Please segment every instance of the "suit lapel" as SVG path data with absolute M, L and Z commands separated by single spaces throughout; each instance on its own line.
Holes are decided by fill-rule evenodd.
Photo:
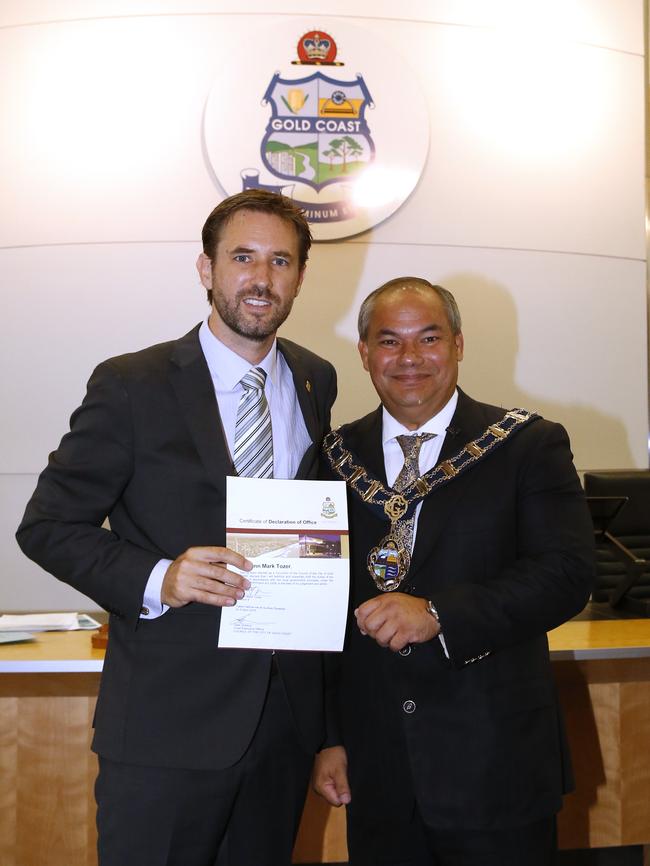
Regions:
M 435 546 L 440 535 L 459 498 L 463 495 L 473 478 L 473 472 L 471 468 L 468 473 L 459 479 L 453 479 L 430 493 L 423 502 L 418 522 L 418 529 L 411 567 L 414 574 L 426 560 Z M 457 406 L 442 447 L 438 464 L 455 455 L 470 441 L 478 437 L 485 429 L 490 422 L 486 419 L 480 405 L 459 390 L 459 397 Z
M 354 425 L 353 429 L 343 431 L 345 444 L 353 453 L 370 473 L 375 476 L 386 486 L 387 485 L 382 440 L 382 409 L 380 405 L 376 410 L 363 418 Z
M 199 325 L 176 343 L 170 361 L 170 382 L 175 392 L 186 424 L 205 468 L 208 476 L 216 487 L 223 491 L 225 484 L 225 476 L 235 474 L 224 434 L 220 415 L 212 381 L 198 338 Z

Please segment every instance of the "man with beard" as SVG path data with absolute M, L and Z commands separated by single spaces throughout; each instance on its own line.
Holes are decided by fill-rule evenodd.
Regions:
M 252 564 L 225 546 L 225 491 L 227 475 L 288 478 L 315 478 L 321 440 L 328 429 L 337 383 L 331 364 L 275 334 L 287 317 L 302 283 L 311 237 L 304 215 L 289 199 L 252 189 L 224 200 L 207 218 L 197 268 L 211 306 L 208 319 L 178 340 L 108 360 L 94 370 L 83 403 L 72 416 L 71 427 L 41 475 L 16 536 L 26 555 L 110 612 L 109 642 L 96 712 L 93 748 L 100 757 L 96 788 L 99 866 L 214 866 L 279 866 L 289 864 L 314 752 L 323 742 L 321 660 L 318 654 L 218 649 L 217 645 L 221 606 L 237 604 L 250 584 L 230 567 L 249 570 Z
M 406 277 L 389 281 L 366 298 L 359 313 L 359 352 L 382 403 L 376 411 L 326 436 L 325 450 L 332 472 L 348 481 L 352 577 L 351 610 L 346 647 L 335 675 L 328 746 L 317 757 L 314 786 L 332 805 L 346 804 L 351 866 L 551 866 L 555 851 L 555 815 L 571 782 L 569 760 L 550 665 L 546 632 L 578 613 L 587 602 L 593 579 L 593 529 L 564 428 L 523 410 L 507 410 L 475 401 L 456 387 L 464 346 L 460 315 L 452 293 L 423 279 Z

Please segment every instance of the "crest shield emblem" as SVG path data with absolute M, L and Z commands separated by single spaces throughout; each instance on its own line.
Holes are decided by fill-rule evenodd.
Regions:
M 352 180 L 375 159 L 375 147 L 365 117 L 366 109 L 374 107 L 370 94 L 362 76 L 350 81 L 337 80 L 319 71 L 301 79 L 283 79 L 278 72 L 273 76 L 262 101 L 271 106 L 271 114 L 261 146 L 261 157 L 266 168 L 276 177 L 309 185 L 317 191 L 330 184 Z

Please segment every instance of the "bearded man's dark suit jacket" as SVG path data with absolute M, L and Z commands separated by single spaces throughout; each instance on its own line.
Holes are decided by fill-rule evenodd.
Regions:
M 83 404 L 72 416 L 71 429 L 41 475 L 16 537 L 26 554 L 55 576 L 75 587 L 110 612 L 110 634 L 95 721 L 94 751 L 114 761 L 165 767 L 219 769 L 236 763 L 251 740 L 262 710 L 271 668 L 271 652 L 217 649 L 221 608 L 195 603 L 168 611 L 156 620 L 139 618 L 145 586 L 153 566 L 162 558 L 174 559 L 191 546 L 225 545 L 225 477 L 234 471 L 226 445 L 211 377 L 199 343 L 197 327 L 183 338 L 103 362 L 92 375 Z M 313 443 L 302 459 L 297 478 L 315 477 L 321 439 L 329 428 L 331 407 L 336 393 L 336 376 L 331 364 L 287 340 L 277 343 L 291 370 L 306 426 Z M 323 740 L 321 660 L 318 654 L 280 653 L 277 663 L 304 747 L 313 752 Z M 110 532 L 100 526 L 108 515 Z
M 348 752 L 352 801 L 348 815 L 362 830 L 364 817 L 379 816 L 386 827 L 413 808 L 412 789 L 425 823 L 443 829 L 496 829 L 525 825 L 556 812 L 571 781 L 571 772 L 549 659 L 546 632 L 579 612 L 587 602 L 593 579 L 593 528 L 573 464 L 567 435 L 561 426 L 538 418 L 459 477 L 432 491 L 422 504 L 409 579 L 398 590 L 431 599 L 438 612 L 449 658 L 437 638 L 394 653 L 361 634 L 351 616 L 346 651 L 342 654 L 330 745 L 341 742 Z M 387 532 L 389 527 L 349 491 L 352 574 L 351 610 L 378 593 L 365 565 L 368 553 Z M 504 415 L 505 410 L 476 402 L 461 392 L 439 461 L 447 460 Z M 382 446 L 382 408 L 340 430 L 345 443 L 367 469 L 386 484 Z

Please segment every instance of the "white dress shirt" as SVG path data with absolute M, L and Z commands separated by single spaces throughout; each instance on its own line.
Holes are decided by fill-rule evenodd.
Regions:
M 264 389 L 271 415 L 273 446 L 274 478 L 294 478 L 303 457 L 311 442 L 299 404 L 290 368 L 274 342 L 268 353 L 260 363 L 253 365 L 227 347 L 211 332 L 206 318 L 199 330 L 199 341 L 212 378 L 226 441 L 232 459 L 234 448 L 237 409 L 243 390 L 241 379 L 254 366 L 263 368 L 267 375 Z M 169 606 L 163 604 L 160 597 L 163 579 L 172 560 L 161 559 L 152 570 L 145 589 L 141 618 L 154 619 L 167 611 Z
M 384 407 L 382 421 L 382 443 L 386 476 L 388 485 L 392 486 L 404 464 L 404 454 L 400 445 L 396 438 L 399 435 L 415 435 L 421 433 L 434 433 L 434 437 L 423 442 L 420 449 L 418 462 L 421 475 L 432 469 L 437 463 L 447 431 L 455 411 L 458 400 L 458 393 L 455 389 L 452 397 L 440 411 L 416 430 L 410 430 L 395 419 Z M 422 502 L 416 506 L 414 517 L 414 525 L 411 554 L 414 548 Z M 443 635 L 438 634 L 445 655 L 449 656 Z

